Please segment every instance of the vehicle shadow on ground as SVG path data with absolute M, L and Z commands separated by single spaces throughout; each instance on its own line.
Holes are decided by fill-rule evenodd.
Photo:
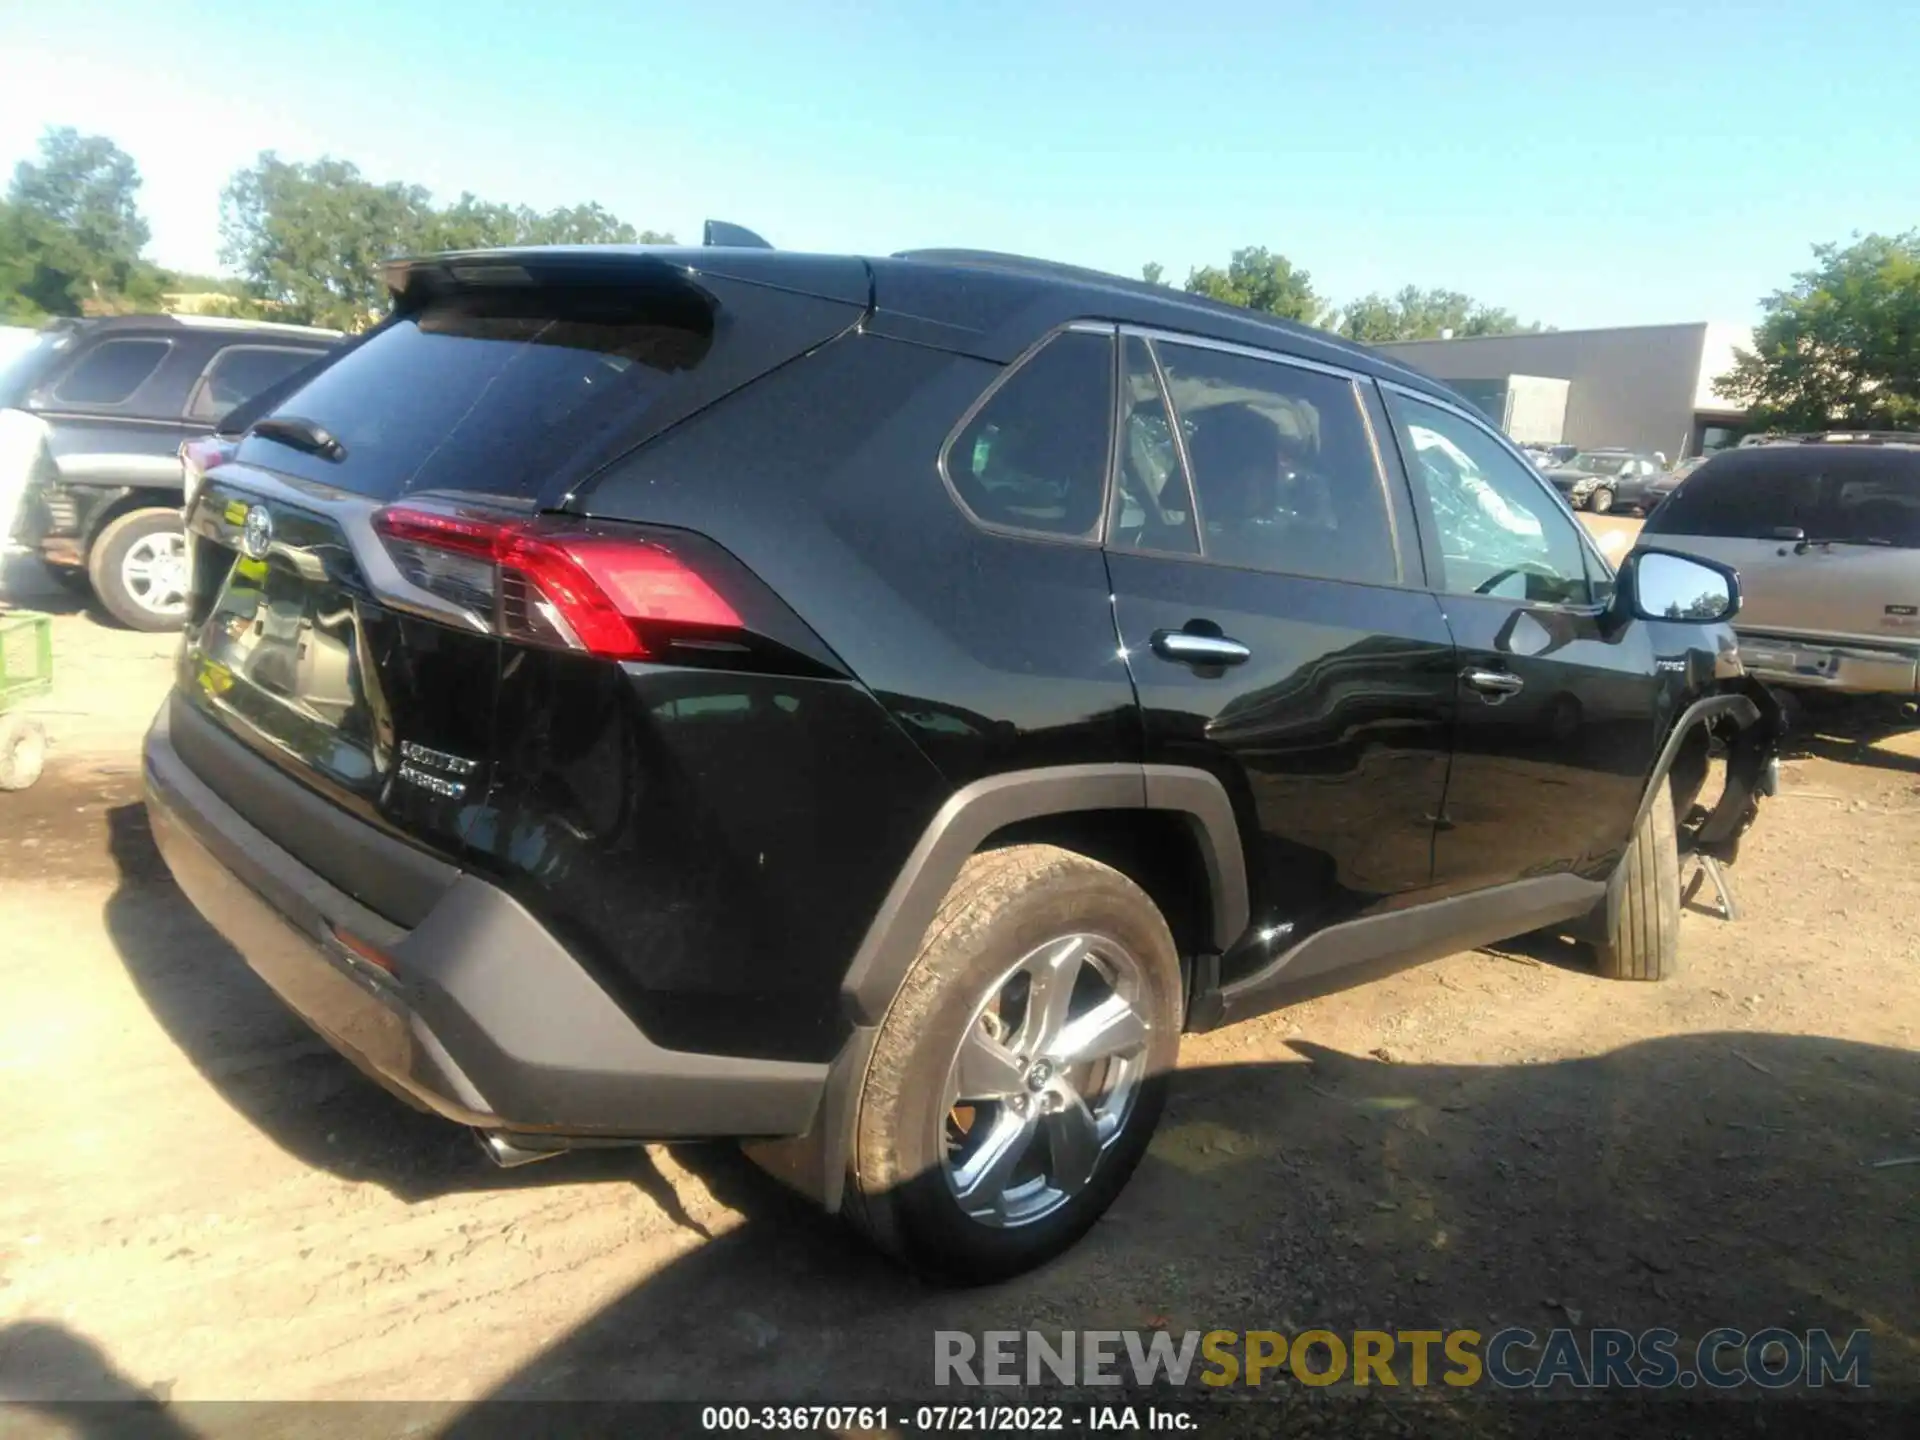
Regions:
M 1803 756 L 1920 775 L 1920 756 L 1887 747 L 1882 742 L 1920 729 L 1920 719 L 1901 716 L 1892 706 L 1876 697 L 1816 696 L 1802 702 L 1783 748 L 1787 756 Z
M 0 554 L 0 608 L 10 607 L 58 615 L 90 614 L 108 624 L 112 623 L 94 600 L 90 589 L 82 582 L 62 583 L 35 557 Z
M 1713 1327 L 1870 1330 L 1875 1391 L 1912 1394 L 1920 1378 L 1920 1229 L 1913 1224 L 1920 1166 L 1875 1164 L 1920 1153 L 1920 1055 L 1839 1040 L 1751 1033 L 1711 1033 L 1648 1041 L 1595 1057 L 1547 1064 L 1482 1067 L 1390 1064 L 1298 1043 L 1299 1061 L 1179 1071 L 1159 1138 L 1115 1208 L 1075 1250 L 1042 1271 L 998 1287 L 941 1291 L 913 1281 L 724 1148 L 687 1150 L 683 1162 L 745 1222 L 650 1278 L 539 1354 L 494 1390 L 489 1399 L 675 1398 L 839 1401 L 930 1393 L 936 1330 L 1186 1329 L 1435 1328 L 1671 1327 L 1693 1341 Z M 1468 1433 L 1503 1433 L 1483 1411 Z
M 582 1152 L 507 1171 L 490 1163 L 465 1129 L 411 1108 L 359 1073 L 292 1014 L 179 892 L 155 847 L 143 803 L 128 801 L 105 810 L 106 844 L 119 880 L 103 911 L 106 927 L 133 984 L 167 1035 L 228 1104 L 289 1154 L 343 1178 L 375 1183 L 403 1199 L 418 1200 L 445 1193 L 602 1180 L 635 1183 L 679 1224 L 704 1235 L 705 1228 L 683 1210 L 677 1193 L 642 1150 Z

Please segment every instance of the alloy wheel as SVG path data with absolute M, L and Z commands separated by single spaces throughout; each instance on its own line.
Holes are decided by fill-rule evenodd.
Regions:
M 129 547 L 121 561 L 120 576 L 124 590 L 140 606 L 158 616 L 173 618 L 184 615 L 187 607 L 187 556 L 185 536 L 178 531 L 145 535 Z
M 1124 1131 L 1144 1076 L 1151 1024 L 1141 1007 L 1147 991 L 1141 962 L 1123 947 L 1101 935 L 1071 934 L 1048 942 L 1025 955 L 993 983 L 966 1028 L 949 1068 L 942 1122 L 945 1179 L 963 1211 L 984 1226 L 1007 1227 L 1031 1224 L 1057 1211 L 1086 1188 L 1103 1154 Z

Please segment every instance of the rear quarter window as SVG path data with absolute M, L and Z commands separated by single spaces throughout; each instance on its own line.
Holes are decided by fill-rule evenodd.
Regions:
M 57 403 L 81 406 L 110 406 L 124 403 L 154 374 L 172 346 L 165 339 L 108 339 L 82 354 L 55 386 L 52 397 Z
M 1002 377 L 946 447 L 942 467 L 952 493 L 969 515 L 988 527 L 1057 537 L 1090 538 L 1097 529 L 1103 507 L 1112 428 L 1113 342 L 1111 334 L 1072 330 L 1055 336 Z

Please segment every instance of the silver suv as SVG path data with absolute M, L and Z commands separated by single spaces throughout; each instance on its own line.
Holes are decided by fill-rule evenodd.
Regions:
M 1738 570 L 1745 599 L 1736 626 L 1747 671 L 1776 686 L 1896 696 L 1911 706 L 1920 692 L 1920 434 L 1883 437 L 1812 437 L 1737 448 L 1714 456 L 1688 477 L 1652 515 L 1641 532 L 1646 541 L 1728 563 Z

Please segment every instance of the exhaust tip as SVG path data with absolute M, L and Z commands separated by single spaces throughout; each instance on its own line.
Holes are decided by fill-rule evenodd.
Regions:
M 499 1132 L 474 1131 L 475 1138 L 490 1160 L 501 1168 L 510 1169 L 553 1158 L 565 1152 L 563 1148 L 530 1148 L 507 1138 Z

